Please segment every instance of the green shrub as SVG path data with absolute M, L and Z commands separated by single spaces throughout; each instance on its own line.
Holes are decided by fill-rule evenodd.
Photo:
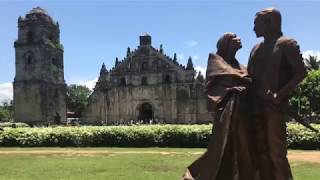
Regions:
M 25 123 L 18 123 L 6 122 L 2 122 L 4 123 L 0 123 L 0 127 L 2 128 L 6 127 L 10 127 L 14 126 L 18 128 L 19 127 L 29 127 L 29 125 Z
M 287 139 L 288 147 L 292 149 L 320 149 L 320 133 L 317 133 L 313 132 L 298 124 L 289 124 L 288 128 L 287 129 Z M 320 124 L 313 124 L 312 126 L 319 130 L 320 132 Z
M 21 128 L 4 128 L 4 131 L 0 132 L 0 146 L 42 147 L 55 147 L 57 146 L 64 147 L 68 146 L 73 147 L 97 147 L 101 146 L 106 147 L 186 147 L 207 147 L 207 144 L 211 135 L 212 125 L 148 125 L 146 126 L 93 126 L 71 127 L 57 127 Z M 288 144 L 289 148 L 298 149 L 320 149 L 320 138 L 319 134 L 314 133 L 297 124 L 288 124 Z M 313 125 L 318 129 L 320 130 L 320 125 Z

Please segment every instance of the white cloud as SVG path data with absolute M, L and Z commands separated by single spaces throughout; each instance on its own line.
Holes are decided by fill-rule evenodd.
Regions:
M 192 41 L 188 41 L 187 44 L 189 47 L 193 47 L 197 46 L 198 42 L 194 41 L 196 40 L 190 40 Z
M 1 103 L 5 101 L 7 102 L 13 99 L 13 87 L 12 83 L 3 83 L 1 84 L 0 85 L 0 103 Z
M 183 60 L 184 59 L 184 55 L 182 54 L 177 54 L 178 61 L 179 60 Z
M 8 102 L 12 100 L 13 100 L 13 87 L 12 83 L 3 83 L 1 84 L 0 85 L 0 105 L 3 102 Z M 98 78 L 91 79 L 87 80 L 82 80 L 74 78 L 73 77 L 69 84 L 73 84 L 84 85 L 90 89 L 93 90 L 98 79 Z
M 206 72 L 206 67 L 197 66 L 196 65 L 195 70 L 198 72 L 196 73 L 201 72 L 201 73 L 205 78 Z
M 318 51 L 308 50 L 303 52 L 302 51 L 302 55 L 304 59 L 309 57 L 309 55 L 313 56 L 317 56 L 319 60 L 320 56 L 320 52 Z
M 84 82 L 84 85 L 88 87 L 89 89 L 93 90 L 94 86 L 95 88 L 96 83 L 98 80 L 98 78 L 94 78 L 94 79 Z
M 192 58 L 193 60 L 197 60 L 199 57 L 199 55 L 193 55 Z
M 87 87 L 91 90 L 93 90 L 93 88 L 95 87 L 97 80 L 98 82 L 98 77 L 91 79 L 86 79 L 88 80 L 76 78 L 73 77 L 68 84 L 72 84 L 83 85 Z

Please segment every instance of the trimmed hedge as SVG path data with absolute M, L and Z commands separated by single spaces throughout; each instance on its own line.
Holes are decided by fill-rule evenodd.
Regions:
M 4 131 L 0 132 L 0 146 L 40 147 L 108 147 L 183 147 L 206 147 L 212 131 L 212 125 L 148 125 L 144 126 L 89 126 L 75 127 L 21 128 L 4 128 Z M 320 149 L 320 135 L 313 132 L 297 124 L 288 124 L 288 147 L 294 149 Z M 315 125 L 313 126 L 320 130 L 320 125 Z
M 292 123 L 288 124 L 287 133 L 287 139 L 288 147 L 292 149 L 308 149 L 319 150 L 320 148 L 320 124 L 312 124 L 312 126 L 319 130 L 319 133 L 316 133 L 308 129 L 307 129 L 301 125 L 297 124 L 290 124 Z
M 0 127 L 2 128 L 7 127 L 13 127 L 11 126 L 20 127 L 29 127 L 29 125 L 25 123 L 18 123 L 6 122 L 2 122 L 4 123 L 0 123 Z

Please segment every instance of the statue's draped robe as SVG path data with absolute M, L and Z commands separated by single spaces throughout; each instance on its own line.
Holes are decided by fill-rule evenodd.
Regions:
M 222 57 L 215 54 L 210 54 L 208 60 L 207 75 L 208 110 L 214 112 L 214 131 L 209 143 L 207 151 L 198 159 L 189 166 L 188 169 L 193 178 L 197 180 L 248 180 L 253 179 L 253 171 L 250 154 L 251 148 L 249 147 L 250 143 L 250 125 L 246 104 L 246 95 L 241 94 L 227 89 L 237 86 L 248 86 L 247 70 L 244 67 L 234 68 L 225 62 Z

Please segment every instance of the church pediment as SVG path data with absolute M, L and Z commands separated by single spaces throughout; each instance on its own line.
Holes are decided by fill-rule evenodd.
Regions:
M 121 61 L 116 60 L 115 66 L 112 71 L 120 73 L 140 72 L 161 71 L 188 71 L 186 67 L 178 63 L 177 60 L 176 55 L 172 58 L 167 55 L 163 53 L 162 44 L 159 49 L 152 47 L 151 42 L 151 36 L 147 35 L 143 36 L 140 36 L 140 45 L 138 48 L 131 52 L 129 47 L 127 51 L 127 56 Z

